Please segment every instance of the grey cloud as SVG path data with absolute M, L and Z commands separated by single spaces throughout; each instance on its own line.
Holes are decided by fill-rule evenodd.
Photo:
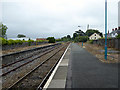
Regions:
M 89 23 L 91 28 L 95 28 L 101 30 L 101 32 L 104 32 L 104 0 L 100 1 L 92 0 L 76 0 L 76 2 L 73 0 L 59 0 L 58 2 L 54 0 L 49 0 L 47 4 L 47 2 L 43 0 L 38 0 L 41 2 L 32 2 L 34 3 L 26 2 L 4 2 L 3 5 L 3 23 L 5 23 L 8 27 L 9 28 L 7 32 L 9 38 L 10 37 L 16 37 L 18 33 L 22 33 L 27 35 L 28 37 L 32 37 L 34 38 L 39 37 L 43 37 L 54 36 L 57 38 L 59 38 L 68 34 L 72 35 L 72 33 L 76 30 L 78 25 L 81 25 L 83 30 L 86 31 L 86 27 Z M 118 7 L 113 7 L 112 10 L 109 10 L 109 23 L 110 21 L 109 29 L 116 27 L 117 27 L 117 12 L 116 8 Z M 79 1 L 84 2 L 83 5 Z M 115 24 L 114 25 L 112 28 L 111 24 Z M 55 3 L 51 2 L 54 1 Z

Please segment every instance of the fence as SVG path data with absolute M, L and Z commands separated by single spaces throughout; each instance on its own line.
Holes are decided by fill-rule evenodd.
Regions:
M 23 47 L 35 45 L 39 45 L 44 44 L 49 42 L 32 42 L 30 43 L 26 42 L 22 43 L 24 44 L 20 44 L 10 45 L 4 45 L 2 46 L 2 50 L 6 50 L 13 49 L 20 47 Z
M 120 50 L 120 37 L 119 39 L 115 38 L 111 38 L 113 39 L 108 39 L 107 42 L 107 47 L 112 48 L 114 48 Z M 93 44 L 97 44 L 101 46 L 104 46 L 105 44 L 105 39 L 101 39 L 97 40 L 93 40 Z

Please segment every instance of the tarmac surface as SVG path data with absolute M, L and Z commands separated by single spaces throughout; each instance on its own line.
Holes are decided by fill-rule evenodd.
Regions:
M 71 48 L 71 52 L 70 57 L 67 75 L 66 88 L 118 88 L 118 64 L 110 64 L 104 63 L 99 60 L 94 56 L 88 52 L 87 51 L 76 44 L 74 43 L 72 43 L 70 47 Z

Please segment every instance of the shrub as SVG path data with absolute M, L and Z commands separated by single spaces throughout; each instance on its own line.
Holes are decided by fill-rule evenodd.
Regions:
M 6 45 L 7 44 L 7 40 L 3 38 L 0 38 L 0 45 Z
M 27 41 L 29 46 L 30 46 L 32 42 L 33 42 L 35 41 L 30 39 Z
M 11 40 L 7 40 L 7 44 L 9 45 L 13 45 L 16 44 L 15 40 L 9 39 Z
M 101 39 L 105 39 L 105 37 L 100 37 L 102 38 L 98 38 Z
M 48 40 L 46 40 L 38 40 L 35 42 L 44 42 Z
M 110 40 L 113 39 L 109 37 L 108 39 Z
M 116 38 L 120 38 L 120 34 L 119 33 L 116 37 Z
M 22 42 L 26 42 L 28 41 L 25 41 L 23 38 Z
M 89 43 L 92 44 L 93 44 L 93 40 L 90 40 Z
M 15 44 L 23 44 L 23 41 L 21 40 L 15 40 Z
M 60 39 L 56 39 L 57 42 L 63 41 Z
M 77 42 L 86 42 L 88 40 L 88 36 L 79 36 L 77 37 L 76 37 L 74 41 Z
M 55 43 L 55 38 L 53 37 L 48 37 L 47 39 L 49 43 Z

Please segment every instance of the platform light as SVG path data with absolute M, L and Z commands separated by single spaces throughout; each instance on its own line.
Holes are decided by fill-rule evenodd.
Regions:
M 107 0 L 105 0 L 105 60 L 107 60 Z

